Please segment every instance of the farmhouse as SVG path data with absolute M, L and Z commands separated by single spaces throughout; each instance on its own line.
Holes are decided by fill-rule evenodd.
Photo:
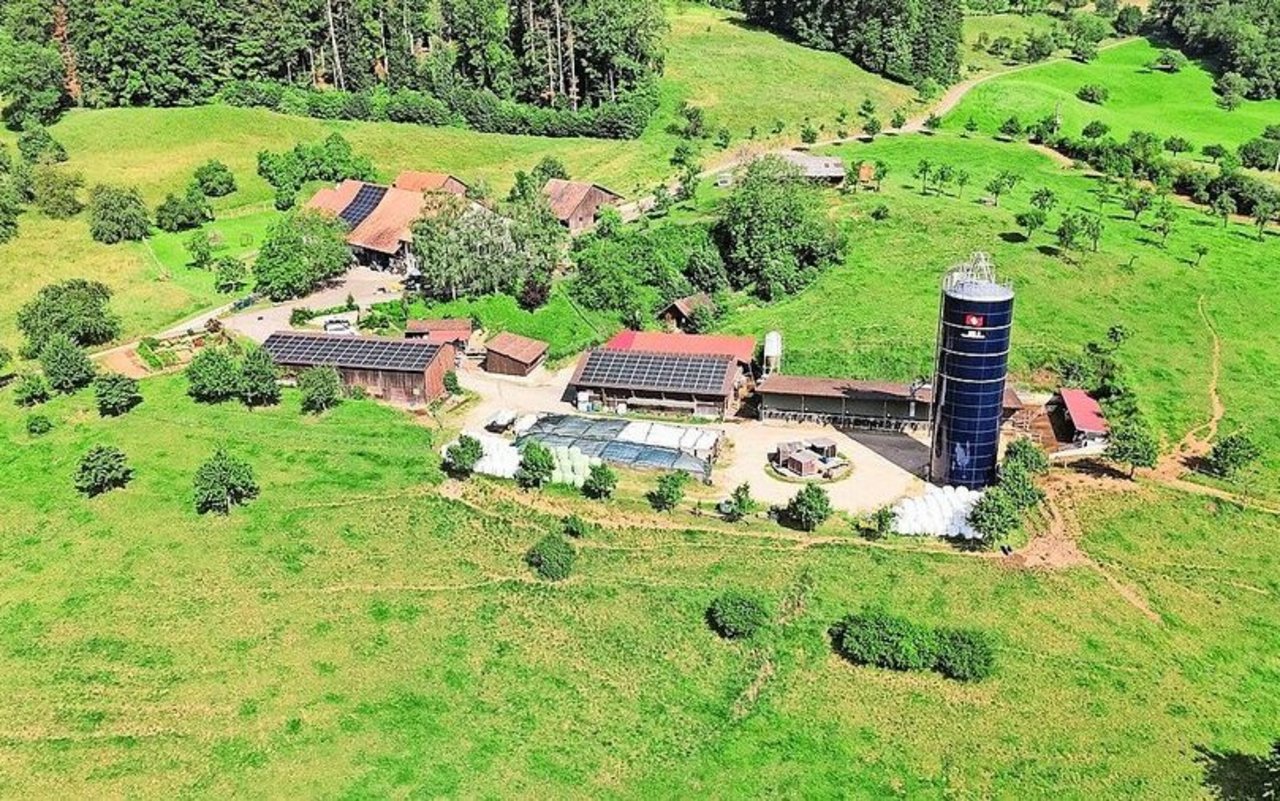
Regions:
M 465 352 L 473 332 L 472 320 L 465 318 L 441 318 L 431 319 L 408 320 L 404 334 L 405 339 L 423 339 L 435 344 L 452 344 L 458 351 Z
M 422 193 L 444 193 L 459 196 L 465 196 L 468 189 L 468 185 L 456 177 L 446 173 L 432 172 L 402 171 L 393 182 L 393 188 Z
M 737 408 L 736 385 L 742 370 L 734 356 L 610 349 L 606 347 L 592 350 L 583 355 L 569 383 L 569 389 L 583 402 L 595 404 L 624 413 L 630 409 L 721 418 L 730 416 Z
M 437 344 L 422 340 L 389 339 L 376 337 L 290 332 L 274 332 L 262 346 L 286 375 L 293 376 L 308 368 L 319 366 L 335 367 L 347 387 L 359 387 L 375 397 L 392 402 L 413 405 L 425 404 L 445 395 L 444 375 L 454 364 L 454 347 L 449 344 Z
M 659 312 L 658 317 L 668 330 L 689 330 L 694 313 L 700 308 L 714 307 L 714 300 L 706 293 L 698 293 L 693 295 L 675 300 Z
M 602 207 L 615 205 L 623 199 L 620 195 L 596 184 L 552 178 L 548 180 L 543 189 L 550 203 L 552 211 L 558 220 L 568 228 L 571 234 L 577 234 L 590 229 L 594 226 L 597 214 Z
M 904 430 L 928 425 L 932 406 L 932 389 L 926 385 L 910 385 L 901 383 L 793 376 L 774 374 L 765 379 L 756 389 L 759 400 L 759 416 L 763 420 L 816 422 L 844 427 Z M 1022 409 L 1022 404 L 1012 387 L 1006 386 L 1003 399 L 1004 419 L 1008 419 Z
M 545 361 L 548 349 L 548 343 L 507 332 L 503 332 L 492 338 L 486 345 L 484 369 L 492 373 L 517 376 L 527 376 Z
M 846 169 L 843 160 L 837 157 L 816 155 L 797 151 L 786 151 L 780 154 L 781 158 L 798 168 L 804 177 L 812 181 L 833 184 L 841 184 L 846 178 Z
M 377 268 L 405 272 L 416 268 L 416 260 L 411 247 L 412 240 L 411 225 L 425 213 L 426 197 L 422 192 L 382 186 L 355 180 L 346 180 L 335 187 L 320 189 L 306 206 L 335 215 L 348 227 L 347 241 L 358 263 Z

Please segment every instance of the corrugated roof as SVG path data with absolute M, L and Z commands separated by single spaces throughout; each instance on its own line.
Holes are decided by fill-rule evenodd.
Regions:
M 552 178 L 547 181 L 543 188 L 543 192 L 548 198 L 552 210 L 556 217 L 563 221 L 569 219 L 593 188 L 602 191 L 616 200 L 621 200 L 622 196 L 600 185 L 591 183 Z
M 754 359 L 756 344 L 755 338 L 750 336 L 702 335 L 664 332 L 632 331 L 628 330 L 615 335 L 603 347 L 608 350 L 640 351 L 688 355 L 716 355 L 731 356 L 744 365 L 750 365 Z
M 736 377 L 736 362 L 732 355 L 701 355 L 596 349 L 583 354 L 569 385 L 597 388 L 728 396 L 732 394 Z
M 818 156 L 813 154 L 796 151 L 785 151 L 779 154 L 782 158 L 800 169 L 805 176 L 813 178 L 843 178 L 847 174 L 843 160 L 837 157 L 829 156 Z
M 548 349 L 548 343 L 507 332 L 503 332 L 490 339 L 485 348 L 490 352 L 513 359 L 524 364 L 532 364 L 544 356 Z
M 448 192 L 460 195 L 465 194 L 466 184 L 455 176 L 447 173 L 435 172 L 426 172 L 406 170 L 401 172 L 393 183 L 394 187 L 409 191 L 428 192 Z M 456 182 L 458 187 L 449 187 L 450 180 Z
M 758 393 L 791 396 L 822 397 L 842 399 L 887 399 L 916 400 L 927 404 L 932 402 L 932 388 L 928 386 L 919 387 L 913 395 L 909 384 L 894 382 L 842 379 L 773 374 L 767 377 L 757 388 Z M 1006 384 L 1002 405 L 1006 411 L 1015 411 L 1024 407 L 1013 387 Z
M 276 363 L 293 366 L 332 366 L 337 368 L 382 370 L 398 372 L 422 372 L 434 360 L 440 351 L 440 345 L 422 340 L 391 339 L 378 337 L 283 331 L 271 334 L 262 346 Z
M 1110 433 L 1110 428 L 1100 404 L 1082 389 L 1061 388 L 1058 393 L 1062 400 L 1073 425 L 1078 431 L 1104 435 Z
M 404 242 L 412 242 L 411 225 L 422 215 L 426 200 L 422 193 L 393 188 L 389 188 L 372 212 L 358 225 L 351 232 L 347 239 L 349 244 L 382 253 L 394 254 Z

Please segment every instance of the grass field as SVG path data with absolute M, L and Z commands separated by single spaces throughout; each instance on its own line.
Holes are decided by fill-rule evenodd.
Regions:
M 0 435 L 10 444 L 0 462 L 0 668 L 8 691 L 0 719 L 0 786 L 6 794 L 85 796 L 154 795 L 512 796 L 1022 796 L 1185 798 L 1196 794 L 1213 764 L 1231 766 L 1264 749 L 1279 710 L 1273 655 L 1280 644 L 1272 619 L 1279 582 L 1272 520 L 1141 491 L 1112 497 L 1086 511 L 1090 540 L 1111 570 L 1141 588 L 1161 618 L 1150 622 L 1090 569 L 1051 574 L 1015 573 L 990 560 L 896 541 L 877 549 L 858 542 L 797 550 L 792 534 L 766 527 L 749 536 L 680 515 L 657 530 L 637 526 L 648 518 L 604 512 L 617 522 L 581 545 L 574 578 L 559 587 L 531 583 L 519 556 L 556 518 L 511 489 L 482 484 L 466 491 L 467 506 L 442 496 L 431 434 L 393 410 L 354 401 L 319 419 L 301 417 L 292 393 L 278 410 L 196 406 L 178 376 L 144 381 L 144 403 L 122 419 L 100 420 L 84 394 L 49 405 L 55 432 L 33 442 L 20 428 L 23 414 L 0 392 Z M 840 614 L 878 603 L 927 623 L 986 627 L 1001 642 L 999 675 L 977 686 L 848 666 L 830 654 L 823 631 Z M 726 586 L 752 589 L 776 606 L 806 572 L 811 580 L 798 612 L 748 646 L 721 643 L 700 618 L 708 600 Z M 190 506 L 190 474 L 217 442 L 254 463 L 263 495 L 225 519 L 199 518 Z M 130 487 L 88 501 L 74 494 L 69 479 L 79 453 L 97 441 L 118 444 L 138 473 Z
M 1280 122 L 1280 101 L 1249 101 L 1230 113 L 1217 107 L 1212 74 L 1194 61 L 1177 74 L 1149 71 L 1146 66 L 1158 53 L 1160 48 L 1145 39 L 1103 50 L 1095 61 L 1085 64 L 1070 60 L 1057 61 L 988 80 L 973 89 L 944 120 L 944 127 L 958 132 L 972 116 L 983 133 L 995 135 L 1001 123 L 1016 113 L 1026 125 L 1060 110 L 1065 131 L 1074 135 L 1095 118 L 1111 126 L 1113 136 L 1124 138 L 1133 130 L 1151 131 L 1166 137 L 1180 134 L 1198 147 L 1213 143 L 1233 147 L 1260 134 L 1267 125 Z M 1109 100 L 1101 106 L 1080 101 L 1075 94 L 1085 84 L 1100 84 L 1110 91 Z
M 668 161 L 678 139 L 667 131 L 681 98 L 705 107 L 712 127 L 729 126 L 738 145 L 753 125 L 766 137 L 776 119 L 785 123 L 782 139 L 797 139 L 804 118 L 831 129 L 841 108 L 854 109 L 867 96 L 885 109 L 908 101 L 912 91 L 861 70 L 840 56 L 804 49 L 767 33 L 745 29 L 733 13 L 680 2 L 670 9 L 671 30 L 660 112 L 644 136 L 635 141 L 525 137 L 482 134 L 466 130 L 380 123 L 331 122 L 221 106 L 169 109 L 136 108 L 70 112 L 52 131 L 70 153 L 68 168 L 84 173 L 88 185 L 105 182 L 137 186 L 150 206 L 186 186 L 196 166 L 212 158 L 225 162 L 236 175 L 240 190 L 213 203 L 219 217 L 261 208 L 273 198 L 269 185 L 255 174 L 257 151 L 281 150 L 340 130 L 359 152 L 372 156 L 380 178 L 390 181 L 401 169 L 446 170 L 505 194 L 516 170 L 531 168 L 543 155 L 561 158 L 573 176 L 600 182 L 632 198 L 643 193 L 674 171 Z M 13 313 L 43 283 L 80 276 L 104 281 L 115 290 L 127 337 L 148 333 L 220 302 L 209 276 L 183 275 L 180 238 L 155 237 L 159 265 L 144 248 L 93 244 L 81 218 L 66 226 L 29 210 L 22 218 L 19 237 L 0 247 L 0 344 L 16 345 Z M 705 159 L 717 152 L 708 141 L 703 147 Z M 4 131 L 0 140 L 12 143 L 14 135 Z M 270 215 L 254 218 L 264 229 Z

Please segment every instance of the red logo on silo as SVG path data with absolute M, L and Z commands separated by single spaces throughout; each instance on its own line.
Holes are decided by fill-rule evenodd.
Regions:
M 985 324 L 985 316 L 976 314 L 966 314 L 964 320 L 964 325 L 971 327 L 983 327 Z

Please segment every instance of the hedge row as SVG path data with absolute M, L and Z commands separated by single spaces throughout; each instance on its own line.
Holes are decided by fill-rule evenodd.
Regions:
M 268 108 L 283 113 L 327 119 L 340 119 L 412 123 L 437 126 L 465 125 L 482 132 L 559 137 L 592 137 L 629 140 L 640 135 L 657 109 L 658 95 L 655 83 L 649 83 L 630 91 L 613 102 L 577 110 L 542 107 L 505 100 L 488 91 L 463 88 L 453 89 L 444 98 L 413 89 L 387 90 L 384 86 L 367 92 L 348 92 L 336 90 L 316 90 L 262 81 L 232 81 L 219 93 L 223 101 L 235 106 Z
M 983 631 L 969 629 L 929 628 L 882 611 L 871 611 L 846 616 L 830 629 L 834 649 L 843 657 L 857 664 L 868 665 L 895 670 L 934 670 L 949 678 L 961 681 L 980 681 L 994 672 L 995 654 L 991 640 Z

